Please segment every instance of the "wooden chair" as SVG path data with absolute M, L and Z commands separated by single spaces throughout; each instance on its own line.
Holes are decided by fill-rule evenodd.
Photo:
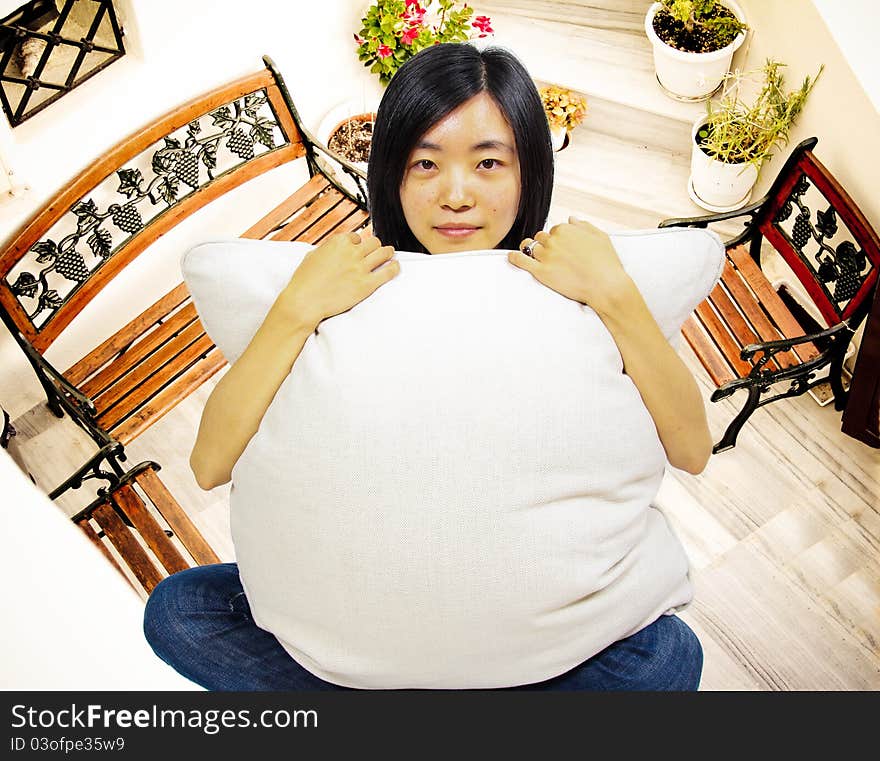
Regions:
M 74 519 L 83 530 L 102 543 L 110 542 L 145 590 L 154 587 L 158 575 L 182 567 L 177 551 L 163 546 L 159 533 L 192 532 L 158 475 L 158 464 L 125 471 L 125 447 L 223 367 L 227 361 L 205 333 L 185 285 L 181 283 L 132 320 L 107 321 L 106 331 L 93 348 L 63 372 L 53 367 L 44 354 L 79 313 L 137 257 L 150 250 L 151 244 L 200 208 L 251 179 L 285 163 L 304 160 L 309 178 L 243 233 L 243 237 L 316 243 L 333 234 L 366 229 L 369 223 L 364 172 L 321 146 L 303 125 L 279 72 L 267 56 L 263 70 L 218 88 L 169 112 L 118 144 L 63 187 L 0 253 L 0 317 L 26 356 L 46 394 L 49 407 L 59 418 L 66 412 L 96 443 L 94 454 L 48 494 L 53 499 L 89 480 L 105 480 L 96 501 Z M 161 531 L 144 517 L 147 498 L 169 526 Z M 192 556 L 197 563 L 217 558 L 196 539 Z M 160 564 L 147 563 L 142 541 Z
M 659 227 L 680 226 L 705 227 L 710 223 L 746 215 L 745 230 L 726 244 L 727 258 L 721 280 L 681 329 L 684 336 L 717 387 L 710 399 L 714 402 L 726 398 L 741 388 L 747 391 L 745 403 L 712 451 L 716 453 L 734 447 L 739 431 L 756 408 L 780 399 L 802 394 L 820 382 L 830 381 L 837 411 L 845 407 L 847 396 L 842 380 L 843 363 L 849 342 L 869 310 L 880 262 L 880 239 L 847 193 L 811 152 L 818 139 L 814 137 L 803 141 L 795 149 L 763 199 L 740 210 L 688 219 L 666 219 Z M 810 297 L 827 325 L 802 326 L 808 321 L 796 306 L 790 307 L 773 288 L 761 268 L 762 239 L 767 241 L 782 257 Z M 828 378 L 816 376 L 819 370 L 828 367 Z

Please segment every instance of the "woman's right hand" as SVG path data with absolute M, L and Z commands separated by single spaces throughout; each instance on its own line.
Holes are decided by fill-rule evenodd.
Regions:
M 377 237 L 370 235 L 365 236 L 352 232 L 332 236 L 305 255 L 283 292 L 279 295 L 276 306 L 284 312 L 288 307 L 292 318 L 303 319 L 316 326 L 324 319 L 343 313 L 368 297 L 382 285 L 400 273 L 400 263 L 391 260 L 395 252 L 392 246 L 383 246 Z

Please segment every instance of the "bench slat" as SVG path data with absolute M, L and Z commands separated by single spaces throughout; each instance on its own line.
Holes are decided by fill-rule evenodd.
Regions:
M 102 529 L 109 540 L 114 546 L 145 590 L 149 593 L 163 578 L 149 558 L 146 552 L 109 503 L 104 503 L 95 508 L 91 516 Z
M 730 257 L 756 295 L 758 299 L 773 319 L 774 323 L 786 338 L 794 338 L 804 335 L 804 330 L 793 316 L 748 252 L 746 246 L 739 246 L 727 252 Z M 805 343 L 795 346 L 793 350 L 803 362 L 813 358 L 820 354 L 813 343 Z
M 83 517 L 76 521 L 76 523 L 93 545 L 99 549 L 108 561 L 113 565 L 131 586 L 130 580 L 107 547 L 94 530 L 91 525 L 88 517 Z
M 128 394 L 141 395 L 138 387 L 155 374 L 163 372 L 167 366 L 173 369 L 176 357 L 188 347 L 201 339 L 207 341 L 206 348 L 211 347 L 211 341 L 205 337 L 205 332 L 200 322 L 194 320 L 180 333 L 164 343 L 155 351 L 145 357 L 143 361 L 120 377 L 117 381 L 97 395 L 92 397 L 99 414 L 107 410 Z
M 343 199 L 337 206 L 327 213 L 314 224 L 300 240 L 308 239 L 309 242 L 317 243 L 330 236 L 344 231 L 341 225 L 354 213 L 359 210 L 352 202 L 347 199 Z
M 169 574 L 189 568 L 188 564 L 150 513 L 138 494 L 134 490 L 130 484 L 125 484 L 112 493 L 112 498 L 124 512 L 150 549 Z
M 165 520 L 195 561 L 201 565 L 219 563 L 220 559 L 211 548 L 160 479 L 153 470 L 146 470 L 135 477 L 135 481 L 142 487 Z
M 746 375 L 751 371 L 751 365 L 740 357 L 740 347 L 733 338 L 717 315 L 708 301 L 703 301 L 695 310 L 698 319 L 724 357 L 727 363 L 731 366 L 740 378 Z
M 138 387 L 137 392 L 129 395 L 99 411 L 96 420 L 104 428 L 112 430 L 122 420 L 127 417 L 170 384 L 186 369 L 215 347 L 208 336 L 204 337 L 185 347 L 171 358 L 163 367 L 153 373 Z
M 751 326 L 762 342 L 779 340 L 783 337 L 773 325 L 738 272 L 728 260 L 725 264 L 722 274 L 722 279 L 736 302 L 744 312 Z M 778 364 L 784 367 L 789 367 L 798 363 L 797 357 L 790 351 L 776 353 L 775 358 Z
M 709 298 L 725 325 L 735 338 L 739 348 L 736 355 L 737 359 L 741 358 L 739 351 L 747 345 L 758 342 L 760 340 L 756 334 L 751 328 L 729 295 L 723 281 L 719 282 L 710 294 Z M 772 358 L 767 366 L 775 369 L 781 368 Z
M 165 343 L 173 339 L 175 334 L 193 324 L 199 324 L 194 304 L 189 303 L 163 322 L 154 326 L 154 330 L 142 337 L 113 362 L 103 368 L 79 387 L 84 393 L 94 399 Z
M 295 217 L 271 236 L 272 240 L 292 241 L 301 238 L 302 233 L 325 214 L 337 205 L 343 198 L 342 194 L 331 188 L 318 198 L 300 214 Z
M 721 385 L 735 379 L 736 376 L 719 353 L 713 342 L 706 336 L 693 316 L 689 316 L 682 326 L 681 332 L 684 337 L 709 374 L 716 386 Z
M 156 422 L 179 402 L 226 365 L 226 359 L 215 346 L 205 359 L 195 363 L 188 368 L 171 384 L 157 393 L 145 404 L 139 408 L 130 416 L 122 420 L 108 432 L 124 445 L 128 443 Z
M 309 182 L 299 188 L 290 196 L 279 204 L 244 233 L 240 237 L 254 239 L 262 239 L 273 232 L 294 214 L 321 192 L 329 187 L 329 181 L 322 174 L 316 174 Z
M 74 385 L 79 387 L 83 381 L 110 361 L 140 336 L 149 330 L 159 319 L 165 316 L 189 298 L 189 294 L 185 284 L 181 283 L 139 315 L 124 326 L 64 372 L 65 377 Z

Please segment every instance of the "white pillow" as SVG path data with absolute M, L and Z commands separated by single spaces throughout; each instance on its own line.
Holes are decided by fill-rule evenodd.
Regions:
M 257 624 L 273 633 L 299 663 L 326 681 L 357 688 L 490 688 L 538 682 L 565 672 L 611 644 L 691 602 L 688 557 L 661 513 L 652 505 L 667 463 L 654 426 L 607 330 L 593 310 L 556 293 L 507 261 L 505 250 L 435 255 L 397 252 L 400 274 L 350 311 L 322 322 L 306 344 L 233 472 L 231 523 L 239 571 Z M 183 272 L 207 332 L 231 362 L 237 359 L 309 248 L 306 244 L 236 240 L 200 244 L 184 256 Z M 684 320 L 720 277 L 724 247 L 716 234 L 695 228 L 614 233 L 611 240 L 667 338 L 674 341 Z

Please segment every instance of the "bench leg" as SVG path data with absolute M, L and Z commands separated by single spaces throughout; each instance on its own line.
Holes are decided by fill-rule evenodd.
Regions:
M 721 440 L 713 446 L 713 454 L 733 448 L 735 445 L 738 434 L 749 417 L 759 405 L 759 401 L 761 393 L 761 389 L 756 386 L 751 386 L 748 390 L 748 397 L 744 406 L 734 419 L 730 423 Z

